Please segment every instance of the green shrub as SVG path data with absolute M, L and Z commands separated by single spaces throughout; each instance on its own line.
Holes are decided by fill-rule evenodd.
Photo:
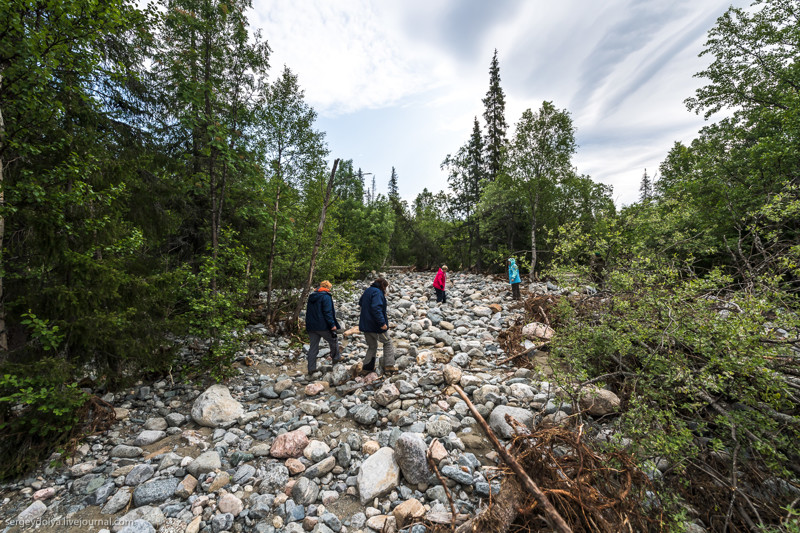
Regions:
M 232 374 L 234 357 L 242 343 L 241 332 L 245 325 L 243 306 L 247 300 L 250 276 L 248 272 L 248 255 L 246 250 L 234 240 L 234 233 L 225 231 L 222 235 L 222 239 L 216 258 L 210 254 L 202 258 L 197 272 L 185 272 L 185 281 L 182 288 L 183 300 L 186 306 L 183 318 L 188 334 L 210 342 L 208 349 L 203 355 L 200 368 L 192 369 L 201 375 L 210 375 L 219 382 Z
M 1 368 L 0 387 L 0 479 L 7 479 L 21 475 L 35 467 L 53 452 L 67 444 L 80 426 L 82 415 L 81 411 L 90 397 L 79 389 L 76 383 L 65 383 L 65 377 L 72 375 L 70 366 L 60 359 L 48 358 L 29 365 L 18 365 L 6 364 Z
M 629 450 L 637 456 L 641 464 L 663 457 L 671 466 L 664 479 L 666 490 L 688 499 L 691 505 L 713 515 L 713 508 L 728 509 L 731 494 L 742 493 L 739 503 L 749 511 L 754 504 L 765 522 L 774 523 L 781 518 L 775 510 L 792 502 L 788 491 L 772 491 L 764 481 L 781 479 L 796 483 L 800 458 L 800 429 L 792 373 L 797 373 L 797 357 L 777 333 L 778 329 L 794 333 L 800 330 L 796 299 L 766 283 L 744 290 L 733 285 L 732 279 L 715 271 L 701 279 L 650 261 L 631 264 L 628 270 L 614 272 L 609 281 L 614 293 L 575 301 L 573 309 L 555 308 L 558 333 L 551 346 L 562 383 L 574 383 L 605 376 L 599 383 L 618 393 L 624 406 L 616 425 L 630 441 Z M 736 506 L 737 527 L 746 523 Z M 709 518 L 705 524 L 723 527 Z M 738 488 L 732 493 L 730 486 L 734 481 Z

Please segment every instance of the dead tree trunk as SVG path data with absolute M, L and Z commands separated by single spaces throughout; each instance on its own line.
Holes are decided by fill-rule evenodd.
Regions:
M 337 157 L 334 161 L 330 177 L 328 181 L 322 206 L 319 224 L 315 241 L 312 251 L 309 272 L 307 279 L 300 297 L 298 300 L 293 318 L 293 324 L 298 322 L 301 309 L 310 291 L 311 286 L 316 265 L 317 256 L 321 243 L 323 233 L 327 210 L 332 200 L 331 198 L 335 176 L 339 160 Z
M 503 460 L 515 473 L 520 484 L 531 494 L 542 509 L 543 517 L 551 528 L 558 533 L 572 533 L 572 530 L 554 507 L 547 497 L 523 469 L 517 460 L 500 443 L 492 430 L 477 410 L 464 391 L 457 385 L 451 385 L 465 402 L 475 418 L 490 440 L 492 444 Z

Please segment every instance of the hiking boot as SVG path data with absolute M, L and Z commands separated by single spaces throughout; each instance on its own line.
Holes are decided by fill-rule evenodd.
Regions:
M 397 366 L 391 365 L 393 366 L 385 366 L 383 369 L 383 374 L 388 376 L 389 375 L 395 374 L 398 370 Z

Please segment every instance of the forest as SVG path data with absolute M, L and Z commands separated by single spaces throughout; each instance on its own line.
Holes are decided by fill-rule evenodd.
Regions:
M 0 459 L 20 466 L 1 470 L 2 477 L 15 477 L 79 435 L 88 406 L 86 389 L 112 391 L 144 376 L 166 375 L 178 367 L 175 338 L 209 339 L 202 366 L 175 377 L 226 379 L 247 323 L 262 322 L 275 331 L 294 331 L 309 288 L 324 278 L 343 283 L 396 264 L 427 271 L 447 262 L 451 270 L 504 275 L 505 258 L 514 256 L 528 279 L 597 286 L 601 299 L 560 304 L 550 312 L 560 325 L 550 353 L 575 380 L 601 380 L 626 399 L 626 415 L 619 421 L 636 440 L 641 462 L 667 456 L 677 467 L 669 492 L 677 500 L 697 503 L 700 493 L 721 507 L 726 526 L 737 522 L 754 531 L 799 530 L 797 499 L 780 496 L 764 507 L 743 487 L 776 478 L 800 494 L 800 31 L 800 0 L 757 0 L 747 9 L 729 8 L 708 31 L 703 53 L 709 66 L 696 75 L 704 85 L 685 100 L 688 109 L 708 119 L 693 141 L 669 146 L 657 172 L 642 174 L 638 202 L 615 207 L 611 189 L 575 168 L 576 132 L 570 112 L 547 101 L 517 117 L 507 117 L 497 50 L 490 61 L 483 116 L 474 119 L 471 135 L 454 154 L 441 154 L 449 189 L 422 192 L 410 204 L 398 195 L 400 173 L 393 167 L 386 194 L 347 154 L 331 154 L 295 72 L 271 66 L 269 39 L 248 26 L 249 0 L 162 0 L 146 8 L 125 0 L 7 0 L 0 4 Z M 682 507 L 673 501 L 664 503 L 677 515 Z

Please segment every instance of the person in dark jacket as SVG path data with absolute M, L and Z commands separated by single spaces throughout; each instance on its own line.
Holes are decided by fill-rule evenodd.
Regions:
M 363 372 L 371 372 L 375 370 L 378 342 L 383 345 L 383 356 L 382 363 L 384 374 L 396 371 L 395 360 L 395 348 L 388 334 L 388 326 L 387 303 L 385 293 L 389 283 L 385 278 L 378 278 L 364 292 L 359 301 L 360 310 L 359 329 L 365 336 L 368 348 L 365 357 L 363 368 Z
M 311 294 L 308 299 L 306 315 L 306 327 L 310 340 L 310 347 L 307 355 L 308 365 L 308 376 L 316 372 L 316 364 L 320 340 L 325 339 L 329 346 L 333 363 L 339 362 L 340 358 L 337 335 L 337 331 L 340 327 L 336 315 L 330 290 L 332 286 L 330 282 L 326 280 L 320 283 L 319 289 Z

